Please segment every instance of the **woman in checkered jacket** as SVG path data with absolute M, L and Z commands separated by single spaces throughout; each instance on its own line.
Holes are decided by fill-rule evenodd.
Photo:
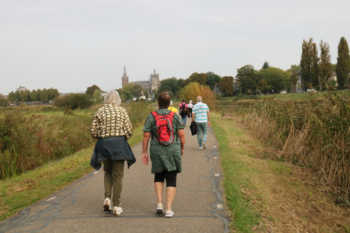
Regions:
M 129 168 L 136 160 L 127 140 L 133 135 L 132 125 L 127 112 L 124 108 L 120 106 L 121 102 L 118 92 L 113 89 L 106 94 L 104 101 L 104 105 L 95 113 L 91 128 L 91 136 L 99 140 L 97 140 L 90 164 L 94 169 L 98 170 L 101 166 L 101 162 L 103 162 L 103 169 L 105 173 L 104 178 L 105 194 L 105 198 L 103 206 L 104 210 L 108 211 L 112 210 L 114 215 L 120 215 L 123 211 L 120 205 L 120 197 L 122 186 L 122 180 L 124 172 L 124 165 L 126 160 Z M 112 188 L 113 190 L 113 198 L 111 202 Z

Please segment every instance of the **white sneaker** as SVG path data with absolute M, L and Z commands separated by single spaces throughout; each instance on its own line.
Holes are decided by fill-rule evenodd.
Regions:
M 203 149 L 206 149 L 206 143 L 204 142 L 201 144 L 203 145 Z
M 115 206 L 113 208 L 113 214 L 116 215 L 120 215 L 123 211 L 121 207 Z
M 107 197 L 104 201 L 104 206 L 103 204 L 104 211 L 111 211 L 111 200 L 108 198 Z
M 201 146 L 200 145 L 198 149 L 201 150 L 204 148 Z
M 165 213 L 165 217 L 168 218 L 172 218 L 172 217 L 174 214 L 174 212 L 170 210 L 166 210 Z
M 163 214 L 163 212 L 164 212 L 162 203 L 158 203 L 157 208 L 157 214 Z

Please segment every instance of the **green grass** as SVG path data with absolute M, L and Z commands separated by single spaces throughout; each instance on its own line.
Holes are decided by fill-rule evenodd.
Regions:
M 89 165 L 94 146 L 92 144 L 91 146 L 61 160 L 48 163 L 43 166 L 18 176 L 3 180 L 0 180 L 0 221 L 2 221 L 30 205 L 39 201 L 79 179 L 93 170 Z M 131 147 L 132 147 L 141 142 L 143 133 L 142 130 L 143 126 L 140 126 L 134 129 L 134 135 L 128 141 Z
M 241 191 L 243 187 L 254 189 L 250 182 L 249 175 L 252 172 L 256 173 L 258 171 L 254 171 L 247 166 L 240 158 L 242 156 L 252 156 L 251 152 L 246 150 L 244 144 L 239 146 L 234 147 L 230 145 L 232 141 L 232 137 L 239 138 L 243 137 L 243 132 L 236 128 L 226 122 L 219 120 L 220 116 L 218 113 L 211 113 L 211 117 L 213 125 L 213 130 L 220 146 L 221 165 L 222 165 L 224 176 L 224 181 L 223 185 L 225 190 L 226 204 L 230 211 L 232 216 L 231 229 L 241 232 L 252 232 L 252 227 L 258 225 L 260 221 L 260 216 L 257 215 L 254 210 L 249 207 L 249 201 Z
M 261 96 L 260 95 L 261 99 L 266 99 L 271 98 L 283 100 L 298 101 L 306 101 L 312 99 L 313 95 L 322 96 L 330 93 L 326 91 L 321 91 L 323 92 L 311 93 L 292 93 L 284 94 L 266 95 Z M 341 91 L 337 92 L 341 95 L 348 96 L 350 96 L 350 91 L 346 91 Z

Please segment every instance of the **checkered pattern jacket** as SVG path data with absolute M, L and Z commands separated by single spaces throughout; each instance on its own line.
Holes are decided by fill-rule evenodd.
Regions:
M 110 104 L 106 104 L 98 110 L 95 114 L 93 118 L 91 129 L 91 136 L 95 138 L 100 138 L 115 137 L 124 136 L 124 134 L 128 140 L 133 134 L 132 124 L 131 123 L 127 111 L 123 107 Z

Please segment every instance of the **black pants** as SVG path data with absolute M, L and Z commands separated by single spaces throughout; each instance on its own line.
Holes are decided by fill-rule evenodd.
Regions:
M 188 111 L 188 115 L 191 119 L 192 115 L 192 108 L 188 108 L 189 112 Z
M 163 172 L 155 174 L 154 181 L 155 182 L 159 182 L 164 183 L 164 178 L 166 181 L 166 187 L 176 187 L 176 185 L 177 171 L 170 171 L 164 170 Z

